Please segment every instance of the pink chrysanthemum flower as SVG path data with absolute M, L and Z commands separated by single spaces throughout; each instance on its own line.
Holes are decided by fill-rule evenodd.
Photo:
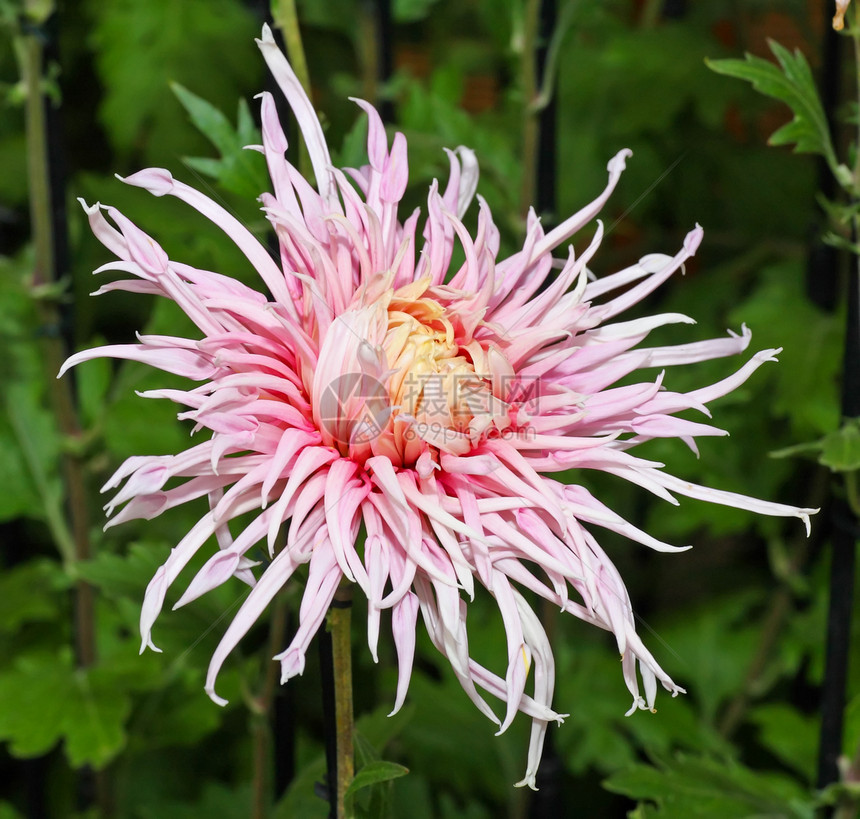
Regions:
M 211 659 L 206 690 L 217 703 L 216 676 L 226 657 L 300 566 L 310 564 L 297 633 L 280 656 L 283 682 L 303 671 L 306 651 L 343 577 L 359 586 L 368 599 L 368 644 L 376 660 L 381 611 L 389 609 L 400 669 L 394 711 L 402 706 L 411 674 L 419 610 L 432 640 L 480 711 L 505 730 L 519 710 L 533 720 L 526 775 L 520 784 L 533 787 L 547 724 L 563 717 L 551 709 L 555 667 L 547 636 L 523 593 L 530 592 L 615 635 L 634 709 L 652 708 L 658 682 L 674 695 L 680 691 L 639 639 L 625 585 L 591 531 L 602 526 L 659 551 L 674 550 L 624 520 L 580 485 L 562 484 L 545 474 L 574 469 L 601 470 L 631 481 L 673 504 L 677 494 L 773 515 L 808 518 L 810 511 L 693 485 L 663 472 L 660 464 L 631 455 L 634 446 L 654 438 L 679 438 L 695 449 L 695 436 L 725 434 L 713 426 L 673 417 L 690 407 L 709 415 L 706 404 L 734 389 L 779 351 L 765 349 L 723 381 L 683 395 L 662 387 L 663 373 L 632 385 L 612 386 L 638 369 L 669 368 L 743 352 L 750 333 L 668 347 L 639 347 L 653 328 L 693 320 L 676 313 L 619 322 L 615 318 L 667 280 L 695 252 L 703 233 L 697 225 L 675 256 L 651 255 L 623 271 L 595 280 L 587 268 L 602 239 L 602 225 L 583 253 L 556 260 L 552 253 L 597 215 L 618 181 L 629 150 L 610 160 L 608 185 L 595 201 L 547 233 L 531 212 L 523 249 L 498 260 L 499 234 L 480 196 L 477 235 L 470 236 L 461 220 L 477 190 L 477 162 L 467 147 L 449 153 L 450 178 L 443 194 L 432 183 L 422 228 L 419 210 L 400 222 L 397 210 L 408 180 L 406 140 L 399 132 L 389 145 L 377 111 L 358 100 L 369 121 L 368 165 L 358 170 L 333 169 L 318 117 L 267 27 L 258 46 L 299 121 L 316 176 L 316 190 L 285 159 L 286 141 L 270 94 L 262 94 L 263 147 L 274 191 L 260 198 L 279 241 L 279 260 L 218 204 L 159 169 L 142 170 L 124 181 L 186 202 L 224 230 L 255 268 L 269 292 L 259 292 L 225 276 L 172 261 L 157 243 L 113 208 L 86 207 L 94 234 L 120 259 L 101 267 L 135 276 L 100 288 L 157 294 L 176 301 L 201 331 L 201 339 L 140 335 L 139 343 L 102 347 L 72 355 L 63 369 L 102 355 L 137 360 L 200 383 L 192 389 L 148 392 L 188 407 L 180 416 L 211 432 L 209 439 L 176 456 L 139 456 L 126 460 L 104 489 L 121 487 L 106 509 L 122 507 L 109 524 L 151 517 L 194 498 L 207 497 L 211 509 L 176 546 L 148 586 L 141 614 L 142 648 L 155 648 L 150 631 L 172 585 L 197 551 L 214 536 L 219 548 L 189 584 L 176 607 L 235 577 L 253 586 Z M 477 581 L 497 600 L 507 635 L 507 671 L 500 677 L 470 659 L 465 615 Z M 256 575 L 248 551 L 265 539 L 271 560 Z M 259 514 L 232 538 L 229 521 L 254 510 Z M 478 688 L 506 702 L 504 717 L 496 717 Z M 456 241 L 466 257 L 459 269 L 450 267 Z M 532 696 L 524 691 L 534 665 Z

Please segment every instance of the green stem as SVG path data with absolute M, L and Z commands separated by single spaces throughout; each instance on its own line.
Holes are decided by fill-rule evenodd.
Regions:
M 854 53 L 855 87 L 855 92 L 858 104 L 860 104 L 860 12 L 854 4 L 854 17 L 850 30 Z M 855 158 L 853 171 L 854 185 L 854 195 L 856 199 L 860 194 L 860 152 Z M 857 133 L 855 147 L 860 149 L 860 120 L 857 120 Z M 853 220 L 855 229 L 854 240 L 857 241 L 857 225 L 858 219 L 856 215 Z
M 327 626 L 331 634 L 335 690 L 335 710 L 337 757 L 337 804 L 336 813 L 337 819 L 353 819 L 352 805 L 346 805 L 345 794 L 354 777 L 353 708 L 350 628 L 352 591 L 351 584 L 343 581 L 334 597 L 335 603 L 329 611 Z
M 804 536 L 796 536 L 792 553 L 792 559 L 780 583 L 773 592 L 761 627 L 758 647 L 748 667 L 743 685 L 728 705 L 719 722 L 718 729 L 723 737 L 730 738 L 741 724 L 754 698 L 757 685 L 770 663 L 780 638 L 794 608 L 795 594 L 791 586 L 791 579 L 800 576 L 809 557 L 812 541 Z M 826 470 L 820 470 L 816 473 L 812 495 L 815 505 L 821 505 L 826 493 L 827 475 Z
M 296 9 L 295 0 L 272 0 L 271 7 L 271 12 L 275 27 L 279 29 L 283 36 L 289 61 L 298 79 L 310 99 L 311 89 L 310 77 Z M 313 177 L 313 172 L 306 146 L 302 142 L 299 152 L 298 169 L 303 176 L 310 181 Z
M 570 0 L 562 8 L 549 41 L 541 79 L 540 89 L 532 105 L 533 112 L 538 113 L 548 106 L 552 99 L 556 80 L 558 73 L 558 62 L 565 39 L 573 24 L 577 10 L 577 0 Z
M 640 27 L 644 29 L 654 28 L 660 20 L 660 16 L 664 5 L 663 0 L 646 0 L 642 11 L 640 15 Z
M 272 0 L 271 12 L 275 26 L 281 30 L 287 50 L 288 57 L 291 65 L 306 92 L 310 97 L 310 78 L 294 0 Z
M 359 63 L 361 67 L 361 76 L 362 94 L 364 99 L 375 105 L 378 96 L 377 85 L 380 74 L 379 45 L 377 41 L 377 29 L 373 16 L 372 5 L 365 3 L 360 3 L 357 12 L 355 47 Z
M 522 173 L 520 197 L 520 216 L 525 219 L 536 197 L 537 149 L 539 134 L 539 111 L 535 103 L 538 97 L 536 54 L 537 39 L 540 11 L 540 0 L 527 0 L 524 11 L 522 46 L 520 65 L 521 89 L 523 101 L 522 146 Z
M 27 150 L 27 163 L 34 261 L 32 288 L 35 295 L 41 286 L 53 280 L 56 268 L 55 245 L 52 222 L 52 197 L 45 117 L 46 98 L 43 82 L 43 46 L 38 34 L 20 33 L 15 36 L 15 46 L 26 96 L 25 114 Z M 56 512 L 49 503 L 45 511 L 53 535 L 67 570 L 74 572 L 74 564 L 90 559 L 89 514 L 84 470 L 81 456 L 67 450 L 61 457 L 70 528 L 57 520 Z M 68 379 L 57 380 L 56 376 L 67 353 L 58 333 L 47 332 L 44 339 L 42 357 L 49 397 L 61 434 L 65 440 L 78 439 L 81 434 L 78 416 Z M 74 592 L 75 638 L 78 665 L 83 669 L 96 663 L 96 637 L 93 587 L 82 580 L 77 580 Z M 107 818 L 114 814 L 108 776 L 104 770 L 94 775 L 97 807 L 101 816 Z M 49 298 L 37 298 L 35 302 L 42 326 L 51 330 L 59 327 L 61 318 L 57 303 Z M 28 4 L 26 11 L 32 13 L 30 23 L 41 24 L 55 11 L 51 2 Z M 47 501 L 51 493 L 43 494 Z
M 259 695 L 251 702 L 252 722 L 253 771 L 252 776 L 252 819 L 265 819 L 269 814 L 272 799 L 271 788 L 271 760 L 270 756 L 271 742 L 271 723 L 272 709 L 279 676 L 279 665 L 270 659 L 282 648 L 285 638 L 288 609 L 287 598 L 282 594 L 276 600 L 270 613 L 270 629 L 263 674 L 263 682 Z
M 833 814 L 833 819 L 856 819 L 860 805 L 860 798 L 850 792 L 843 795 L 838 801 Z M 855 786 L 860 782 L 860 744 L 858 744 L 854 757 L 842 778 L 843 783 Z
M 51 219 L 52 205 L 44 111 L 45 101 L 42 82 L 43 56 L 41 41 L 36 35 L 22 34 L 15 39 L 21 65 L 22 78 L 26 91 L 26 133 L 28 149 L 28 175 L 34 254 L 33 288 L 37 288 L 53 278 L 55 265 L 54 242 Z M 56 375 L 65 357 L 62 341 L 57 334 L 48 333 L 44 341 L 44 363 L 50 398 L 62 435 L 67 439 L 79 438 L 81 432 L 68 380 L 57 380 Z M 74 550 L 74 562 L 84 561 L 90 558 L 89 521 L 83 465 L 79 456 L 67 451 L 62 458 Z M 85 667 L 95 662 L 95 638 L 92 588 L 82 581 L 77 584 L 76 618 L 79 664 Z M 59 327 L 60 317 L 56 302 L 39 297 L 36 301 L 43 327 L 54 328 Z M 56 546 L 66 559 L 68 547 L 64 533 Z
M 846 495 L 846 500 L 851 510 L 855 517 L 860 518 L 860 487 L 858 487 L 858 470 L 850 470 L 843 473 L 844 484 Z

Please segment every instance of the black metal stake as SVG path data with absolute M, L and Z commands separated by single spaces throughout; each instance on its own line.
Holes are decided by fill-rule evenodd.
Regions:
M 327 775 L 324 783 L 317 783 L 316 794 L 330 802 L 329 819 L 337 819 L 337 739 L 334 668 L 332 636 L 324 625 L 317 634 L 320 666 L 321 688 L 323 707 L 323 725 Z
M 817 781 L 821 788 L 839 780 L 838 760 L 842 749 L 846 685 L 849 666 L 858 519 L 846 501 L 838 496 L 833 502 L 828 620 L 826 638 L 826 660 L 821 699 L 821 726 Z M 842 390 L 842 414 L 844 418 L 860 417 L 860 260 L 853 258 L 849 279 Z M 839 80 L 841 72 L 841 37 L 835 33 L 829 23 L 830 9 L 826 9 L 828 19 L 825 29 L 822 99 L 833 131 L 833 113 L 839 103 Z M 823 254 L 830 262 L 830 270 L 812 269 L 811 294 L 825 297 L 837 288 L 826 286 L 826 276 L 835 278 L 837 258 Z M 828 170 L 822 169 L 823 194 L 834 193 L 835 185 Z
M 375 23 L 376 31 L 378 83 L 383 84 L 389 81 L 393 73 L 394 57 L 394 42 L 391 4 L 391 0 L 375 0 Z M 391 123 L 395 121 L 395 112 L 393 102 L 389 98 L 382 96 L 379 103 L 379 112 L 384 123 Z
M 821 733 L 818 766 L 818 786 L 823 787 L 840 779 L 837 761 L 842 749 L 844 711 L 849 663 L 858 523 L 857 517 L 846 501 L 839 498 L 834 501 L 830 582 L 825 674 L 822 691 L 821 716 Z M 860 417 L 860 270 L 853 269 L 850 276 L 843 379 L 842 409 L 844 418 Z

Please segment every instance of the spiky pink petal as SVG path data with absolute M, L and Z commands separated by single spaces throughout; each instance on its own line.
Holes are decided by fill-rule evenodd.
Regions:
M 522 250 L 499 260 L 500 233 L 481 197 L 474 236 L 462 221 L 477 191 L 478 167 L 474 153 L 463 145 L 450 152 L 447 185 L 430 184 L 423 224 L 420 213 L 398 214 L 409 178 L 406 138 L 388 133 L 373 106 L 357 100 L 368 120 L 367 165 L 357 169 L 333 169 L 320 121 L 267 26 L 257 44 L 297 118 L 313 165 L 315 187 L 284 158 L 287 143 L 271 94 L 261 94 L 262 147 L 273 185 L 259 200 L 279 242 L 276 256 L 223 207 L 161 169 L 145 169 L 122 180 L 154 195 L 177 197 L 221 228 L 258 273 L 263 293 L 224 275 L 180 263 L 116 209 L 82 203 L 94 234 L 117 259 L 97 269 L 130 276 L 97 289 L 147 293 L 170 299 L 196 324 L 200 339 L 140 335 L 138 342 L 78 352 L 61 371 L 99 356 L 138 361 L 190 379 L 190 389 L 147 390 L 141 396 L 171 400 L 210 438 L 178 455 L 127 458 L 102 489 L 116 492 L 106 507 L 110 526 L 136 518 L 150 519 L 179 504 L 205 496 L 210 509 L 173 549 L 146 589 L 140 620 L 142 647 L 157 650 L 150 633 L 174 583 L 207 541 L 215 550 L 189 583 L 174 609 L 235 578 L 251 587 L 211 659 L 205 689 L 217 703 L 216 678 L 226 658 L 300 566 L 309 565 L 297 632 L 278 659 L 283 682 L 303 672 L 306 651 L 344 578 L 358 585 L 368 600 L 367 642 L 375 661 L 383 615 L 390 618 L 399 667 L 393 714 L 405 701 L 413 663 L 419 610 L 430 637 L 477 708 L 503 731 L 520 711 L 532 719 L 526 774 L 518 784 L 534 788 L 547 725 L 564 717 L 553 710 L 554 662 L 547 635 L 521 592 L 526 590 L 615 637 L 633 710 L 654 708 L 658 684 L 674 695 L 682 692 L 641 642 L 624 582 L 591 531 L 600 526 L 657 551 L 681 551 L 627 522 L 586 488 L 589 469 L 615 475 L 674 505 L 684 496 L 805 522 L 813 511 L 692 484 L 663 472 L 663 465 L 630 452 L 652 438 L 678 438 L 695 451 L 697 437 L 724 435 L 723 429 L 676 415 L 691 408 L 710 418 L 708 404 L 737 388 L 780 350 L 763 350 L 722 380 L 686 393 L 671 391 L 671 368 L 743 353 L 751 341 L 748 328 L 721 338 L 645 347 L 651 331 L 694 323 L 677 312 L 624 320 L 621 315 L 678 272 L 696 251 L 704 233 L 697 224 L 674 255 L 650 254 L 624 270 L 597 278 L 592 273 L 604 226 L 578 254 L 566 241 L 596 217 L 616 186 L 631 152 L 623 150 L 608 162 L 606 186 L 596 199 L 548 232 L 530 210 Z M 470 658 L 466 618 L 478 584 L 497 601 L 508 647 L 496 674 Z M 577 483 L 561 484 L 550 475 L 575 469 Z M 497 717 L 482 691 L 504 702 L 504 715 Z M 253 558 L 261 542 L 269 547 L 261 562 Z

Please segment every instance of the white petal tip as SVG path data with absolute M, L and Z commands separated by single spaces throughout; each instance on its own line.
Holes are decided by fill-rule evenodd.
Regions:
M 118 179 L 126 184 L 142 188 L 154 195 L 159 197 L 170 193 L 173 189 L 175 180 L 170 172 L 164 169 L 156 168 L 144 169 L 124 178 L 117 175 Z
M 222 707 L 228 705 L 228 700 L 225 699 L 216 694 L 214 688 L 206 688 L 205 690 L 207 694 L 214 703 Z
M 688 233 L 684 240 L 684 248 L 688 254 L 693 255 L 698 248 L 704 236 L 704 232 L 701 226 L 697 222 L 694 229 Z
M 189 596 L 186 591 L 179 599 L 171 608 L 172 611 L 175 611 L 183 607 L 189 603 L 196 599 L 197 595 Z
M 811 536 L 811 526 L 810 515 L 819 513 L 820 509 L 804 509 L 799 516 L 803 522 L 805 527 L 807 537 Z
M 162 650 L 154 644 L 151 640 L 152 639 L 148 637 L 143 640 L 138 654 L 142 655 L 145 651 L 148 648 L 156 653 L 162 653 Z
M 607 171 L 611 173 L 617 173 L 626 169 L 626 160 L 632 156 L 633 154 L 632 150 L 625 148 L 618 152 L 609 162 L 607 166 Z

